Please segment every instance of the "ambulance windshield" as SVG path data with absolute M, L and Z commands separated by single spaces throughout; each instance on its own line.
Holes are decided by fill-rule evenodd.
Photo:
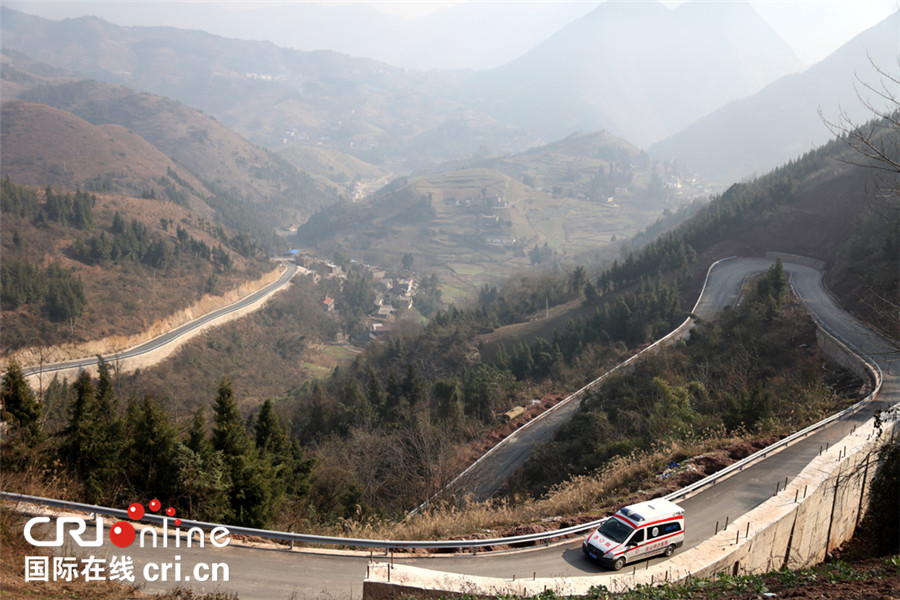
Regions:
M 615 518 L 610 518 L 598 528 L 599 533 L 608 539 L 621 544 L 629 537 L 634 530 L 632 527 Z

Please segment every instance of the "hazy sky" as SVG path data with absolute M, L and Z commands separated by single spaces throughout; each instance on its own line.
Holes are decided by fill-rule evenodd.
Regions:
M 857 34 L 881 21 L 900 7 L 900 0 L 749 0 L 753 7 L 794 50 L 800 59 L 809 64 L 818 62 Z M 212 5 L 233 12 L 245 11 L 247 15 L 257 14 L 262 7 L 302 3 L 298 0 L 262 1 L 180 0 L 156 3 L 145 0 L 96 0 L 87 2 L 79 0 L 0 0 L 5 4 L 29 13 L 53 19 L 90 15 L 95 15 L 120 25 L 167 25 L 204 29 L 210 32 L 231 37 L 242 37 L 233 29 L 216 31 L 216 23 L 189 19 L 188 13 L 204 5 Z M 362 2 L 383 13 L 413 21 L 444 9 L 464 4 L 481 4 L 485 18 L 509 18 L 510 9 L 533 13 L 543 7 L 548 14 L 551 3 L 539 0 L 463 0 L 455 2 L 406 0 L 389 2 L 375 1 Z M 598 0 L 566 0 L 571 7 L 566 16 L 585 14 L 598 4 Z M 362 3 L 340 0 L 330 0 L 326 2 L 302 2 L 306 4 L 352 5 Z M 558 28 L 560 22 L 547 18 L 546 29 Z M 663 0 L 664 4 L 673 8 L 682 2 Z M 171 6 L 184 6 L 183 17 Z M 314 48 L 334 49 L 352 53 L 355 48 Z M 701 2 L 726 2 L 739 0 L 694 0 Z M 552 32 L 536 31 L 535 35 L 549 36 Z M 257 40 L 259 33 L 245 36 Z M 291 45 L 297 49 L 312 50 L 298 45 Z M 643 0 L 610 0 L 615 1 L 647 1 Z M 563 13 L 556 9 L 556 17 Z M 461 64 L 456 66 L 466 67 L 473 65 Z M 498 62 L 509 59 L 498 57 Z

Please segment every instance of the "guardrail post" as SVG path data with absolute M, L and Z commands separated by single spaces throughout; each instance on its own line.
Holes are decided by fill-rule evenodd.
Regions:
M 725 525 L 724 523 L 723 531 L 728 529 L 727 528 L 729 519 L 729 516 L 726 516 Z

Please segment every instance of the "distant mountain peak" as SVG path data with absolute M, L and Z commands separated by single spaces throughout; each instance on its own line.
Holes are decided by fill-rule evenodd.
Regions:
M 726 181 L 732 181 L 765 171 L 797 157 L 830 139 L 832 135 L 819 116 L 820 109 L 828 118 L 842 110 L 859 123 L 871 118 L 857 95 L 858 80 L 878 85 L 879 76 L 869 59 L 884 68 L 897 63 L 897 32 L 900 27 L 900 12 L 896 12 L 879 24 L 853 38 L 826 58 L 805 71 L 780 78 L 754 95 L 732 102 L 705 116 L 678 133 L 651 146 L 649 151 L 660 159 L 677 159 L 704 175 Z
M 560 138 L 575 130 L 609 129 L 614 133 L 641 146 L 659 140 L 727 102 L 755 93 L 766 84 L 786 74 L 800 70 L 803 65 L 788 46 L 747 2 L 727 3 L 690 2 L 672 9 L 655 2 L 605 2 L 521 57 L 480 77 L 472 93 L 493 116 L 530 129 L 548 139 Z

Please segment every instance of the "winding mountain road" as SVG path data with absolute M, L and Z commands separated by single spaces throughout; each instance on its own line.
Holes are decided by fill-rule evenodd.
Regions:
M 165 348 L 176 342 L 182 342 L 186 336 L 196 333 L 203 328 L 225 318 L 231 314 L 242 310 L 265 298 L 286 286 L 297 272 L 299 267 L 289 262 L 284 271 L 277 280 L 244 297 L 232 304 L 197 318 L 151 340 L 121 352 L 108 355 L 103 357 L 106 362 L 123 361 L 142 356 Z M 97 356 L 24 368 L 23 372 L 26 377 L 33 377 L 38 375 L 63 371 L 76 371 L 97 364 Z
M 841 309 L 822 285 L 822 272 L 800 264 L 784 263 L 794 288 L 823 327 L 856 351 L 867 356 L 883 370 L 883 388 L 877 399 L 850 415 L 833 422 L 800 441 L 682 501 L 688 524 L 685 549 L 692 547 L 713 534 L 717 521 L 733 520 L 771 497 L 777 482 L 794 477 L 819 451 L 822 446 L 840 440 L 856 425 L 870 419 L 875 410 L 894 406 L 899 400 L 900 356 L 892 344 L 877 335 Z M 130 548 L 136 563 L 164 560 L 160 552 L 177 553 L 186 573 L 198 561 L 227 563 L 230 567 L 230 582 L 218 584 L 219 589 L 239 593 L 242 600 L 282 598 L 360 598 L 370 554 L 311 550 L 286 551 L 245 546 L 234 542 L 225 548 L 167 550 Z M 617 576 L 587 560 L 581 553 L 580 537 L 548 546 L 525 550 L 461 555 L 405 558 L 396 554 L 393 560 L 433 570 L 499 577 L 567 577 L 593 575 L 608 577 Z M 731 259 L 717 264 L 710 272 L 705 292 L 695 312 L 704 319 L 734 301 L 746 277 L 769 268 L 774 261 L 766 259 Z M 155 582 L 146 586 L 149 591 L 173 587 L 173 582 Z M 217 589 L 217 584 L 192 584 L 197 591 Z M 109 554 L 116 554 L 116 548 L 108 548 Z

